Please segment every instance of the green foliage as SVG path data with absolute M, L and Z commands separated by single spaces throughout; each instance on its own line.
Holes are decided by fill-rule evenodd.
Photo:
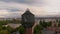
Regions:
M 60 21 L 58 24 L 58 27 L 60 27 Z
M 45 28 L 48 26 L 51 26 L 52 22 L 51 21 L 47 22 L 43 21 L 44 22 L 40 21 L 39 25 L 40 25 Z
M 60 27 L 60 24 L 58 24 L 58 27 Z
M 39 24 L 40 25 L 45 28 L 47 27 L 47 23 L 44 21 L 42 22 L 41 20 Z
M 8 25 L 7 29 L 9 32 L 13 32 L 15 30 L 9 26 Z
M 21 34 L 25 34 L 25 28 L 22 26 L 18 27 L 17 29 L 20 33 Z
M 7 27 L 6 27 L 2 25 L 7 25 L 9 23 L 14 23 L 12 22 L 17 23 L 17 22 L 20 23 L 20 20 L 15 21 L 11 20 L 0 20 L 0 34 L 10 34 L 15 31 L 16 31 L 16 29 L 14 29 L 9 26 Z M 23 29 L 24 30 L 22 26 L 21 25 L 21 29 L 20 26 L 17 30 L 18 30 L 23 33 Z
M 58 27 L 60 27 L 60 21 L 59 19 Z
M 3 27 L 1 26 L 3 25 L 0 25 L 0 29 L 1 31 Z
M 18 20 L 0 20 L 0 25 L 5 25 L 9 23 L 20 23 L 22 21 Z
M 41 30 L 42 30 L 48 26 L 48 27 L 51 26 L 52 22 L 51 21 L 47 22 L 43 21 L 41 21 L 40 20 L 39 25 L 37 25 L 34 29 L 34 34 L 42 34 Z
M 0 26 L 0 30 L 6 30 L 6 27 L 5 27 L 1 25 Z
M 56 21 L 57 22 L 59 22 L 57 18 Z
M 8 28 L 1 25 L 0 26 L 0 34 L 10 34 L 10 32 L 6 29 Z
M 1 29 L 0 34 L 11 34 L 6 30 L 2 30 Z
M 34 34 L 42 34 L 41 29 L 42 29 L 40 25 L 37 25 L 34 29 Z
M 1 22 L 0 20 L 0 25 L 4 25 L 7 24 L 6 20 L 2 20 Z
M 50 21 L 46 23 L 48 24 L 47 25 L 48 27 L 51 26 L 52 22 Z

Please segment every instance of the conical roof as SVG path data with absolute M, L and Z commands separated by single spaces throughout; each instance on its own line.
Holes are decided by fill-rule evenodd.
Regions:
M 33 15 L 28 8 L 25 13 L 22 15 Z

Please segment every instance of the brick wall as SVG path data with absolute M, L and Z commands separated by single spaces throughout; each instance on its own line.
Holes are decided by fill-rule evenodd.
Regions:
M 26 28 L 25 33 L 26 34 L 33 34 L 33 32 L 32 28 Z

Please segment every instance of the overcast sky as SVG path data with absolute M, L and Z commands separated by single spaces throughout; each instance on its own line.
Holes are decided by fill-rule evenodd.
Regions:
M 36 15 L 34 16 L 39 16 L 37 17 L 44 16 L 57 16 L 58 15 L 59 17 L 60 11 L 60 0 L 0 0 L 0 17 L 19 17 L 25 12 L 28 7 L 32 13 Z

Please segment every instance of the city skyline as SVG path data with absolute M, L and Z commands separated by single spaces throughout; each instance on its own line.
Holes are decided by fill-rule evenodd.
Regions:
M 44 16 L 42 17 L 47 16 L 47 17 L 51 16 L 55 16 L 60 17 L 59 13 L 60 15 L 60 0 L 0 0 L 0 18 L 3 17 L 7 17 L 5 18 L 12 17 L 21 17 L 21 15 L 25 12 L 28 7 L 32 13 L 35 14 L 36 17 L 39 17 Z

